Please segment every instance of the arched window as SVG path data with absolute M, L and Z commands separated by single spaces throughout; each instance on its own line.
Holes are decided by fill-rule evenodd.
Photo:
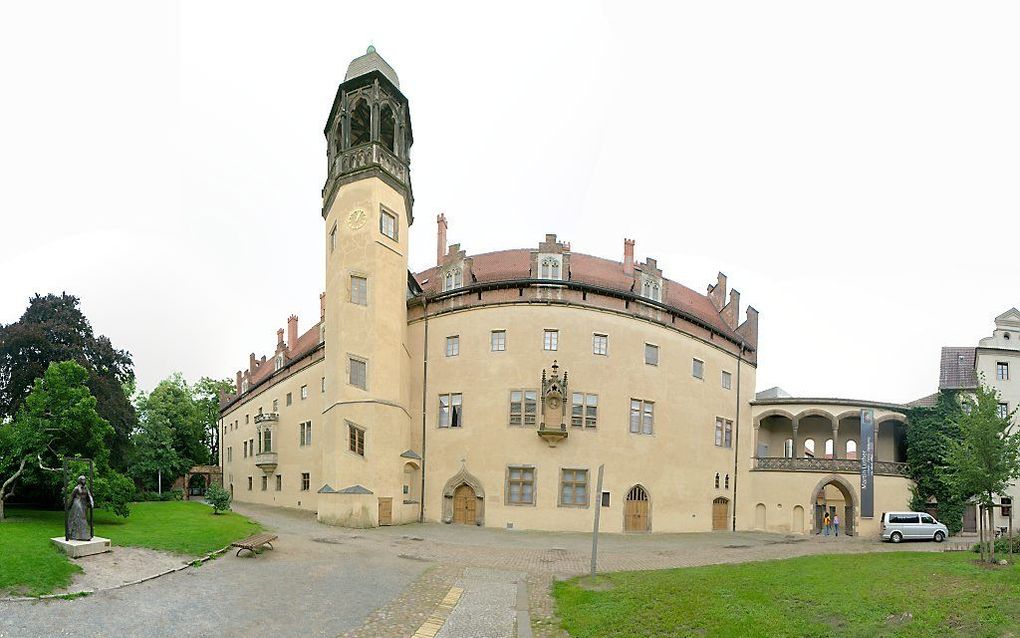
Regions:
M 804 443 L 804 456 L 807 458 L 815 458 L 815 441 L 811 438 L 807 438 Z
M 645 279 L 643 282 L 642 287 L 642 296 L 657 301 L 661 301 L 661 289 L 658 283 L 654 281 Z
M 858 451 L 857 442 L 852 439 L 847 440 L 845 445 L 846 457 L 848 459 L 858 459 Z
M 267 428 L 263 434 L 264 439 L 263 448 L 263 452 L 272 452 L 272 430 Z
M 729 489 L 730 479 L 730 478 L 729 474 L 725 474 L 725 481 L 724 483 L 725 489 Z
M 353 108 L 350 120 L 350 144 L 352 147 L 367 143 L 371 140 L 371 108 L 366 99 L 360 99 Z
M 832 438 L 825 440 L 825 458 L 829 459 L 833 458 L 834 448 L 834 443 Z
M 793 458 L 794 454 L 794 442 L 792 438 L 789 438 L 784 441 L 784 458 Z
M 715 476 L 714 485 L 717 490 L 720 486 L 720 474 L 716 472 Z
M 383 104 L 380 110 L 380 141 L 383 146 L 392 152 L 396 153 L 395 141 L 396 118 L 392 107 L 388 104 Z
M 543 260 L 540 267 L 540 279 L 553 279 L 557 280 L 561 279 L 561 263 L 559 259 L 550 257 Z
M 461 268 L 455 268 L 446 272 L 444 280 L 444 291 L 461 287 L 463 284 L 463 274 Z

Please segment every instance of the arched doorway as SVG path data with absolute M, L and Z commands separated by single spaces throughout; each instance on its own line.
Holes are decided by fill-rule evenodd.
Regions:
M 811 507 L 813 514 L 813 523 L 812 532 L 816 534 L 822 533 L 824 528 L 824 517 L 827 512 L 831 519 L 838 515 L 840 519 L 840 532 L 848 536 L 853 536 L 855 532 L 856 514 L 857 508 L 855 495 L 852 487 L 844 478 L 834 475 L 821 480 L 812 492 L 811 501 Z
M 199 474 L 192 474 L 189 479 L 188 484 L 188 496 L 202 496 L 205 494 L 207 487 L 205 475 Z
M 755 529 L 762 530 L 766 530 L 766 506 L 762 503 L 757 503 L 755 510 Z
M 625 514 L 624 531 L 631 532 L 650 532 L 650 501 L 647 491 L 640 485 L 636 485 L 628 491 L 625 503 Z
M 724 531 L 728 529 L 729 507 L 729 500 L 724 497 L 719 497 L 713 500 L 712 507 L 712 531 Z
M 796 533 L 804 533 L 804 508 L 797 504 L 793 509 L 792 531 Z
M 472 525 L 476 525 L 477 515 L 477 497 L 473 488 L 466 484 L 462 484 L 454 490 L 453 501 L 453 523 L 457 524 Z

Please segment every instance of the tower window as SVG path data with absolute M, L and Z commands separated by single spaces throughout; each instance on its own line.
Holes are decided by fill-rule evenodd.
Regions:
M 727 390 L 732 388 L 732 373 L 725 371 L 721 371 L 721 384 L 722 388 Z
M 697 359 L 693 359 L 692 368 L 692 376 L 699 379 L 704 379 L 704 362 Z
M 371 108 L 366 99 L 362 99 L 357 102 L 352 112 L 350 122 L 350 143 L 352 147 L 370 142 L 371 134 Z
M 380 215 L 380 232 L 391 239 L 396 240 L 398 239 L 398 230 L 397 217 L 387 211 L 383 210 Z
M 604 334 L 593 334 L 593 354 L 598 355 L 606 356 L 608 352 L 608 336 Z
M 446 339 L 446 356 L 448 357 L 459 356 L 459 335 L 455 335 L 453 336 L 448 336 Z
M 996 367 L 996 379 L 1002 381 L 1009 380 L 1009 362 L 997 362 Z
M 458 428 L 462 426 L 462 394 L 456 393 L 454 394 L 446 394 L 440 395 L 439 402 L 439 428 Z
M 654 403 L 650 401 L 645 401 L 638 399 L 631 399 L 630 424 L 630 432 L 635 434 L 650 435 L 653 433 L 654 418 Z
M 645 364 L 650 365 L 657 366 L 659 362 L 659 349 L 657 345 L 645 343 Z
M 360 276 L 352 275 L 350 279 L 351 283 L 351 302 L 358 305 L 367 306 L 367 278 Z
M 367 362 L 353 358 L 349 358 L 349 384 L 362 389 L 367 389 Z
M 396 118 L 392 107 L 388 104 L 383 104 L 380 110 L 380 142 L 386 149 L 392 152 L 396 153 L 395 144 Z
M 558 330 L 544 330 L 544 337 L 543 346 L 546 351 L 558 351 Z
M 349 434 L 349 450 L 354 453 L 364 457 L 365 453 L 364 449 L 365 441 L 365 431 L 361 428 L 350 422 L 347 422 Z
M 496 352 L 501 352 L 506 350 L 506 330 L 495 330 L 491 332 L 491 351 Z

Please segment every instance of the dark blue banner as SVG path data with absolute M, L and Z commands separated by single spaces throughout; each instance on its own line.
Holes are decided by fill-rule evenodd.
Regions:
M 860 419 L 860 455 L 861 471 L 860 475 L 861 483 L 861 518 L 872 518 L 874 514 L 874 470 L 875 448 L 875 430 L 874 409 L 862 409 Z

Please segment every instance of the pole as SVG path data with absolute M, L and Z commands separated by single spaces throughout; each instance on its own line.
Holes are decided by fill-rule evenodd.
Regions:
M 1009 562 L 1012 563 L 1013 543 L 1013 526 L 1012 503 L 1012 498 L 1010 501 L 1010 505 L 1008 521 L 1009 527 L 1008 542 Z
M 596 573 L 598 538 L 600 519 L 600 513 L 602 505 L 602 496 L 604 469 L 604 464 L 600 464 L 598 469 L 597 484 L 597 488 L 595 498 L 595 511 L 594 518 L 590 575 L 594 577 Z
M 158 470 L 158 492 L 161 497 L 162 494 L 162 487 L 161 474 L 161 470 L 162 469 Z
M 983 505 L 979 502 L 976 506 L 977 510 L 978 525 L 980 556 L 983 563 L 986 559 L 985 553 L 986 553 L 984 530 L 984 524 L 985 526 Z

